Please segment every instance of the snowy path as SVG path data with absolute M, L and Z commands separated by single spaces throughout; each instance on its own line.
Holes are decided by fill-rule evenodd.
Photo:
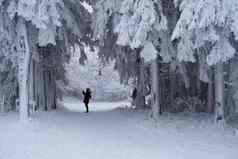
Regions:
M 91 106 L 92 112 L 88 114 L 83 113 L 84 107 L 78 102 L 74 100 L 66 100 L 65 104 L 69 110 L 61 110 L 36 114 L 32 120 L 30 125 L 25 126 L 24 128 L 17 123 L 17 114 L 9 114 L 5 116 L 0 116 L 0 159 L 238 159 L 238 137 L 234 135 L 230 129 L 226 131 L 220 131 L 213 126 L 208 116 L 203 115 L 193 116 L 163 116 L 158 124 L 153 123 L 152 121 L 148 120 L 144 112 L 133 112 L 132 110 L 116 108 L 123 103 L 93 103 Z

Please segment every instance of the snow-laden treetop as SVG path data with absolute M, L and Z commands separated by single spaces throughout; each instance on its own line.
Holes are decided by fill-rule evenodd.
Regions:
M 112 30 L 117 36 L 116 44 L 120 46 L 128 46 L 132 49 L 143 48 L 142 55 L 147 61 L 155 58 L 158 53 L 156 47 L 149 38 L 151 33 L 156 30 L 156 31 L 167 30 L 167 21 L 166 17 L 162 14 L 162 8 L 160 0 L 155 1 L 153 0 L 99 0 L 94 7 L 95 10 L 94 15 L 93 23 L 94 37 L 95 39 L 99 39 L 101 45 L 105 45 L 103 41 L 106 37 L 108 30 Z M 111 17 L 113 20 L 113 25 L 108 28 L 108 23 Z M 146 54 L 152 50 L 152 54 Z
M 124 0 L 121 5 L 120 14 L 122 15 L 121 19 L 119 23 L 115 29 L 115 31 L 118 35 L 118 39 L 117 44 L 120 45 L 125 46 L 129 45 L 132 49 L 137 48 L 144 46 L 146 42 L 148 39 L 148 33 L 154 29 L 155 29 L 159 31 L 164 29 L 165 31 L 167 28 L 167 22 L 165 17 L 163 16 L 160 1 L 156 2 L 152 0 Z M 157 13 L 156 8 L 156 6 L 159 7 L 159 13 Z
M 194 50 L 203 47 L 207 47 L 206 43 L 211 45 L 208 46 L 212 46 L 207 57 L 207 62 L 210 66 L 219 62 L 224 62 L 233 57 L 235 53 L 235 49 L 234 49 L 229 41 L 229 37 L 233 34 L 236 40 L 238 40 L 238 0 L 183 0 L 179 6 L 181 12 L 181 16 L 173 33 L 172 40 L 180 39 L 178 46 L 178 59 L 181 61 L 195 61 L 193 54 L 194 54 Z M 179 3 L 179 0 L 174 2 Z
M 85 24 L 82 20 L 82 13 L 86 11 L 81 2 L 76 0 L 1 0 L 0 2 L 8 2 L 8 7 L 7 11 L 11 19 L 17 16 L 23 18 L 27 21 L 33 24 L 39 31 L 39 36 L 38 38 L 40 46 L 46 46 L 47 44 L 51 44 L 56 45 L 56 40 L 55 38 L 57 34 L 57 28 L 64 27 L 68 31 L 75 35 L 80 37 L 83 34 L 81 30 Z M 86 12 L 84 17 L 87 17 Z
M 17 0 L 19 1 L 12 0 L 10 3 L 8 10 L 9 15 L 13 18 L 16 14 L 19 16 L 21 16 L 27 20 L 27 21 L 31 21 L 37 28 L 42 29 L 47 29 L 49 25 L 61 26 L 59 10 L 60 5 L 62 8 L 64 4 L 63 4 L 62 0 L 41 0 L 43 1 L 35 0 Z

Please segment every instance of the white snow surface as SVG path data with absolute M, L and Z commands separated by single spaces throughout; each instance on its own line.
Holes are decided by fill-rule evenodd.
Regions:
M 61 108 L 55 111 L 35 113 L 29 123 L 23 125 L 18 120 L 18 116 L 16 113 L 0 114 L 0 159 L 238 159 L 238 137 L 231 128 L 222 130 L 217 128 L 213 125 L 211 116 L 204 114 L 165 114 L 159 118 L 159 122 L 155 122 L 149 119 L 148 112 L 143 110 L 133 110 L 126 107 L 127 102 L 107 103 L 90 103 L 91 112 L 88 114 L 84 113 L 84 105 L 79 101 L 72 98 L 66 98 L 62 103 L 66 108 Z

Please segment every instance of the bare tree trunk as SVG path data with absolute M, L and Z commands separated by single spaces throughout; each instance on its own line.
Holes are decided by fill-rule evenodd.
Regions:
M 152 94 L 153 98 L 152 109 L 152 117 L 156 120 L 158 119 L 160 112 L 160 88 L 159 83 L 160 85 L 159 78 L 159 64 L 157 59 L 155 59 L 152 63 L 151 73 L 152 77 Z
M 207 102 L 208 100 L 207 105 L 207 109 L 208 113 L 213 113 L 214 108 L 213 110 L 214 104 L 214 96 L 213 83 L 211 80 L 208 84 L 208 91 Z
M 138 53 L 137 62 L 137 66 L 136 71 L 137 77 L 137 81 L 136 85 L 137 89 L 137 94 L 135 100 L 135 104 L 136 108 L 144 108 L 145 106 L 145 101 L 144 86 L 144 75 L 143 73 L 144 69 L 142 60 L 139 54 Z
M 176 87 L 175 88 L 176 84 L 175 74 L 174 69 L 173 71 L 170 67 L 169 77 L 170 85 L 170 99 L 169 97 L 170 101 L 170 105 L 169 106 L 171 107 L 175 97 L 175 93 Z
M 46 72 L 47 71 L 43 70 L 43 90 L 45 90 L 41 93 L 43 93 L 44 103 L 44 110 L 47 111 L 48 111 L 48 104 L 47 100 L 48 102 L 47 97 L 47 83 L 46 76 Z
M 56 89 L 56 83 L 54 75 L 54 72 L 53 75 L 53 79 L 52 84 L 53 82 L 53 89 L 52 87 L 53 91 L 53 102 L 52 109 L 57 109 L 57 93 L 56 95 L 57 91 L 56 93 L 57 89 L 56 91 L 57 87 Z
M 41 109 L 40 108 L 40 98 L 39 93 L 40 89 L 40 85 L 41 81 L 40 83 L 41 77 L 40 79 L 41 75 L 41 71 L 39 69 L 39 64 L 36 60 L 35 62 L 34 67 L 35 72 L 34 70 L 34 78 L 35 80 L 34 85 L 35 95 L 34 95 L 35 97 L 37 110 Z
M 37 102 L 39 109 L 43 111 L 44 109 L 45 111 L 45 104 L 44 89 L 44 72 L 42 64 L 38 63 L 37 64 L 37 71 L 35 71 L 39 73 L 36 74 L 37 78 L 36 76 L 37 83 L 36 81 L 37 91 Z
M 223 126 L 225 124 L 224 111 L 224 80 L 223 67 L 223 63 L 220 63 L 216 65 L 215 80 L 215 111 L 215 123 L 221 126 Z
M 54 80 L 54 90 L 53 101 L 53 105 L 52 109 L 57 109 L 57 101 L 56 88 L 56 84 Z
M 141 66 L 139 66 L 139 73 L 137 83 L 137 91 L 138 89 L 137 94 L 135 101 L 136 108 L 144 108 L 145 106 L 145 97 L 143 88 L 144 86 L 143 81 L 144 81 L 143 77 L 144 79 L 143 74 L 143 67 Z

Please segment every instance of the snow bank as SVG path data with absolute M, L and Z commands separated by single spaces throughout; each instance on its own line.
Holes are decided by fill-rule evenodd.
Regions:
M 237 159 L 238 155 L 238 136 L 235 135 L 232 129 L 228 128 L 224 130 L 220 130 L 213 125 L 211 116 L 204 114 L 165 114 L 159 118 L 157 123 L 150 120 L 147 111 L 138 111 L 130 109 L 122 109 L 127 103 L 92 103 L 91 108 L 92 112 L 88 114 L 81 112 L 83 105 L 75 100 L 66 100 L 63 104 L 68 108 L 50 112 L 42 112 L 35 114 L 27 127 L 23 127 L 17 122 L 18 118 L 17 114 L 13 113 L 4 116 L 0 116 L 0 159 L 99 159 Z

